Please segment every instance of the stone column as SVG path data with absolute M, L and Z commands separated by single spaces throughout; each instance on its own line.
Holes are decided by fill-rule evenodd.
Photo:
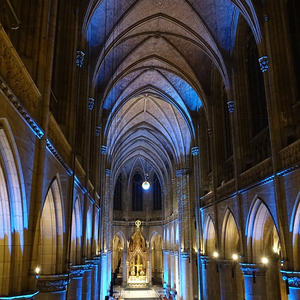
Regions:
M 92 277 L 92 273 L 93 265 L 91 264 L 86 264 L 85 267 L 85 272 L 83 277 L 82 286 L 82 299 L 85 300 L 89 300 L 91 299 Z
M 126 251 L 124 246 L 122 261 L 122 285 L 124 288 L 127 284 L 127 261 L 126 263 L 127 259 L 127 249 Z
M 180 287 L 179 279 L 179 275 L 178 272 L 179 274 L 178 266 L 179 264 L 178 251 L 175 251 L 174 254 L 175 265 L 174 274 L 175 281 L 176 287 L 175 287 L 177 294 L 178 294 Z
M 91 269 L 91 280 L 90 289 L 91 291 L 90 296 L 91 298 L 89 299 L 93 300 L 97 299 L 98 287 L 99 282 L 98 281 L 98 271 L 99 257 L 96 257 L 90 260 L 86 260 L 86 263 L 90 265 L 89 266 Z
M 167 250 L 163 250 L 163 279 L 165 287 L 169 284 L 168 280 L 169 274 L 168 276 L 169 271 L 168 260 L 168 252 Z
M 216 299 L 220 299 L 219 273 L 218 265 L 217 265 L 216 261 L 211 259 L 207 256 L 200 256 L 201 266 L 201 276 L 202 284 L 201 289 L 202 297 L 201 299 L 205 300 Z
M 150 244 L 149 251 L 149 266 L 148 270 L 149 274 L 149 285 L 152 285 L 152 270 L 153 266 L 152 255 L 152 251 L 151 246 Z M 155 256 L 155 251 L 154 254 Z
M 191 261 L 190 253 L 186 252 L 181 252 L 180 255 L 180 299 L 184 300 L 188 300 L 193 299 L 193 291 L 192 276 Z
M 298 271 L 299 272 L 285 270 L 281 270 L 283 280 L 285 281 L 288 288 L 288 299 L 291 300 L 300 299 L 300 272 Z
M 220 289 L 220 299 L 223 300 L 236 300 L 237 298 L 237 293 L 236 278 L 235 269 L 236 263 L 235 263 L 231 261 L 225 261 L 219 261 L 218 263 L 219 269 Z
M 242 270 L 244 276 L 245 294 L 245 298 L 248 300 L 263 300 L 267 299 L 266 292 L 266 269 L 264 266 L 255 264 L 247 263 L 241 263 L 241 272 Z
M 200 299 L 207 300 L 208 298 L 208 285 L 209 287 L 208 278 L 208 268 L 209 258 L 206 256 L 202 256 L 200 257 L 201 267 L 201 273 L 200 277 L 202 282 L 201 289 L 202 298 Z
M 101 281 L 100 296 L 100 300 L 104 300 L 106 295 L 108 295 L 109 286 L 107 270 L 107 255 L 106 253 L 102 253 L 101 256 Z
M 60 274 L 58 275 L 40 275 L 38 279 L 38 283 L 37 286 L 40 291 L 36 298 L 38 300 L 65 300 L 66 298 L 66 292 L 67 286 L 69 282 L 69 275 L 67 274 Z
M 82 296 L 82 280 L 84 273 L 84 266 L 82 265 L 78 265 L 76 266 L 71 266 L 70 277 L 71 280 L 68 287 L 67 294 L 67 300 L 75 300 L 79 299 L 80 300 Z

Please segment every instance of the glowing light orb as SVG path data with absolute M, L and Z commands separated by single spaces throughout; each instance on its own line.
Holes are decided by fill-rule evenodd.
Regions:
M 233 254 L 232 257 L 233 260 L 236 261 L 238 260 L 238 255 L 237 254 Z
M 40 273 L 40 267 L 37 266 L 35 269 L 35 273 L 38 274 Z
M 220 257 L 219 256 L 219 253 L 216 251 L 213 252 L 213 257 L 216 258 Z
M 142 184 L 142 188 L 145 190 L 149 190 L 150 186 L 150 183 L 148 181 L 144 181 Z
M 268 264 L 269 261 L 267 257 L 262 257 L 262 259 L 261 260 L 263 264 Z

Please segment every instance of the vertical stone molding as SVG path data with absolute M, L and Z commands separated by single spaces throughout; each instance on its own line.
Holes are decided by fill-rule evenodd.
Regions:
M 88 110 L 92 111 L 94 107 L 95 99 L 91 97 L 89 97 L 88 100 Z
M 90 300 L 93 298 L 91 297 L 92 291 L 92 275 L 93 267 L 94 267 L 92 263 L 89 263 L 84 266 L 84 268 L 85 270 L 82 283 L 82 300 Z
M 182 299 L 193 299 L 193 282 L 192 275 L 191 260 L 190 253 L 186 252 L 181 252 L 180 255 L 180 295 Z
M 101 127 L 102 129 L 101 125 L 97 125 L 95 131 L 96 136 L 98 137 L 100 135 Z
M 227 300 L 228 299 L 236 300 L 237 298 L 237 292 L 236 277 L 234 269 L 235 269 L 236 263 L 231 261 L 223 260 L 225 261 L 218 261 L 218 266 L 220 282 L 220 293 L 221 299 Z
M 240 266 L 244 276 L 245 292 L 245 299 L 250 300 L 267 299 L 266 296 L 266 268 L 262 265 L 253 264 L 249 263 L 241 263 Z
M 268 71 L 269 67 L 269 61 L 268 56 L 263 56 L 258 59 L 258 60 L 261 71 L 261 72 L 265 73 L 264 72 Z
M 122 273 L 122 286 L 125 287 L 127 283 L 127 263 L 126 265 L 127 257 L 127 250 L 124 246 L 124 249 L 122 255 L 122 268 L 123 266 Z M 152 277 L 151 276 L 150 274 L 150 281 Z
M 101 256 L 101 276 L 100 280 L 101 284 L 100 291 L 100 300 L 104 300 L 106 295 L 108 295 L 109 288 L 108 275 L 107 273 L 108 271 L 107 265 L 108 267 L 107 260 L 107 253 L 102 253 Z
M 300 272 L 285 270 L 281 270 L 282 278 L 287 284 L 289 292 L 288 297 L 289 300 L 300 299 Z
M 85 53 L 82 51 L 81 50 L 77 50 L 76 53 L 76 63 L 77 67 L 82 68 L 84 63 Z
M 201 278 L 202 282 L 201 286 L 202 294 L 202 298 L 206 300 L 213 299 L 221 299 L 220 296 L 219 272 L 218 267 L 216 261 L 207 256 L 200 256 L 201 268 Z
M 40 275 L 38 279 L 37 287 L 40 291 L 41 292 L 37 295 L 36 299 L 59 300 L 65 300 L 66 298 L 66 290 L 70 280 L 69 278 L 69 274 L 59 274 L 57 275 Z
M 103 145 L 101 147 L 101 154 L 104 155 L 107 153 L 107 146 Z
M 194 156 L 198 156 L 199 154 L 199 147 L 197 146 L 193 147 L 192 148 L 192 155 Z
M 228 101 L 227 102 L 227 106 L 229 114 L 230 113 L 234 113 L 235 109 L 235 105 L 234 101 L 230 100 Z
M 82 281 L 84 274 L 84 266 L 82 265 L 74 265 L 76 266 L 71 266 L 70 275 L 70 282 L 68 287 L 67 296 L 67 300 L 76 300 L 81 298 L 82 294 Z
M 163 273 L 163 277 L 164 285 L 165 287 L 169 285 L 169 273 L 170 271 L 168 261 L 169 251 L 165 250 L 163 250 L 163 268 L 164 272 Z

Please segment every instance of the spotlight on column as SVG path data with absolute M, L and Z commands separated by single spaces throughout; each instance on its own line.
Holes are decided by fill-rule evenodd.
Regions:
M 268 264 L 269 261 L 267 257 L 262 257 L 261 261 L 264 265 Z
M 237 261 L 239 257 L 238 258 L 238 254 L 234 253 L 233 255 L 232 253 L 232 259 L 235 261 Z
M 213 252 L 213 257 L 216 258 L 220 257 L 219 256 L 219 253 L 216 251 Z
M 40 272 L 40 267 L 38 265 L 35 269 L 35 273 L 38 275 Z

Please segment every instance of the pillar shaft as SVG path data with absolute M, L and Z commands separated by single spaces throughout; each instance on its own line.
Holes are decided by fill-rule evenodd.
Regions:
M 237 293 L 236 278 L 234 270 L 235 266 L 236 265 L 232 262 L 228 261 L 218 262 L 219 269 L 220 287 L 220 299 L 223 300 L 236 300 L 237 298 Z
M 67 286 L 69 282 L 69 278 L 68 274 L 60 274 L 58 275 L 40 275 L 38 279 L 38 282 L 37 286 L 40 291 L 36 298 L 38 300 L 65 300 L 66 298 L 66 292 Z
M 281 270 L 282 277 L 285 282 L 286 282 L 288 289 L 288 299 L 291 300 L 300 299 L 300 272 L 297 272 L 285 270 Z
M 192 269 L 191 264 L 191 260 L 190 255 L 191 254 L 187 253 L 182 252 L 184 253 L 180 253 L 180 299 L 184 300 L 188 300 L 193 299 Z
M 266 269 L 257 265 L 253 264 L 242 263 L 241 265 L 241 269 L 243 273 L 244 277 L 245 291 L 245 298 L 248 300 L 263 300 L 267 299 L 266 290 Z

